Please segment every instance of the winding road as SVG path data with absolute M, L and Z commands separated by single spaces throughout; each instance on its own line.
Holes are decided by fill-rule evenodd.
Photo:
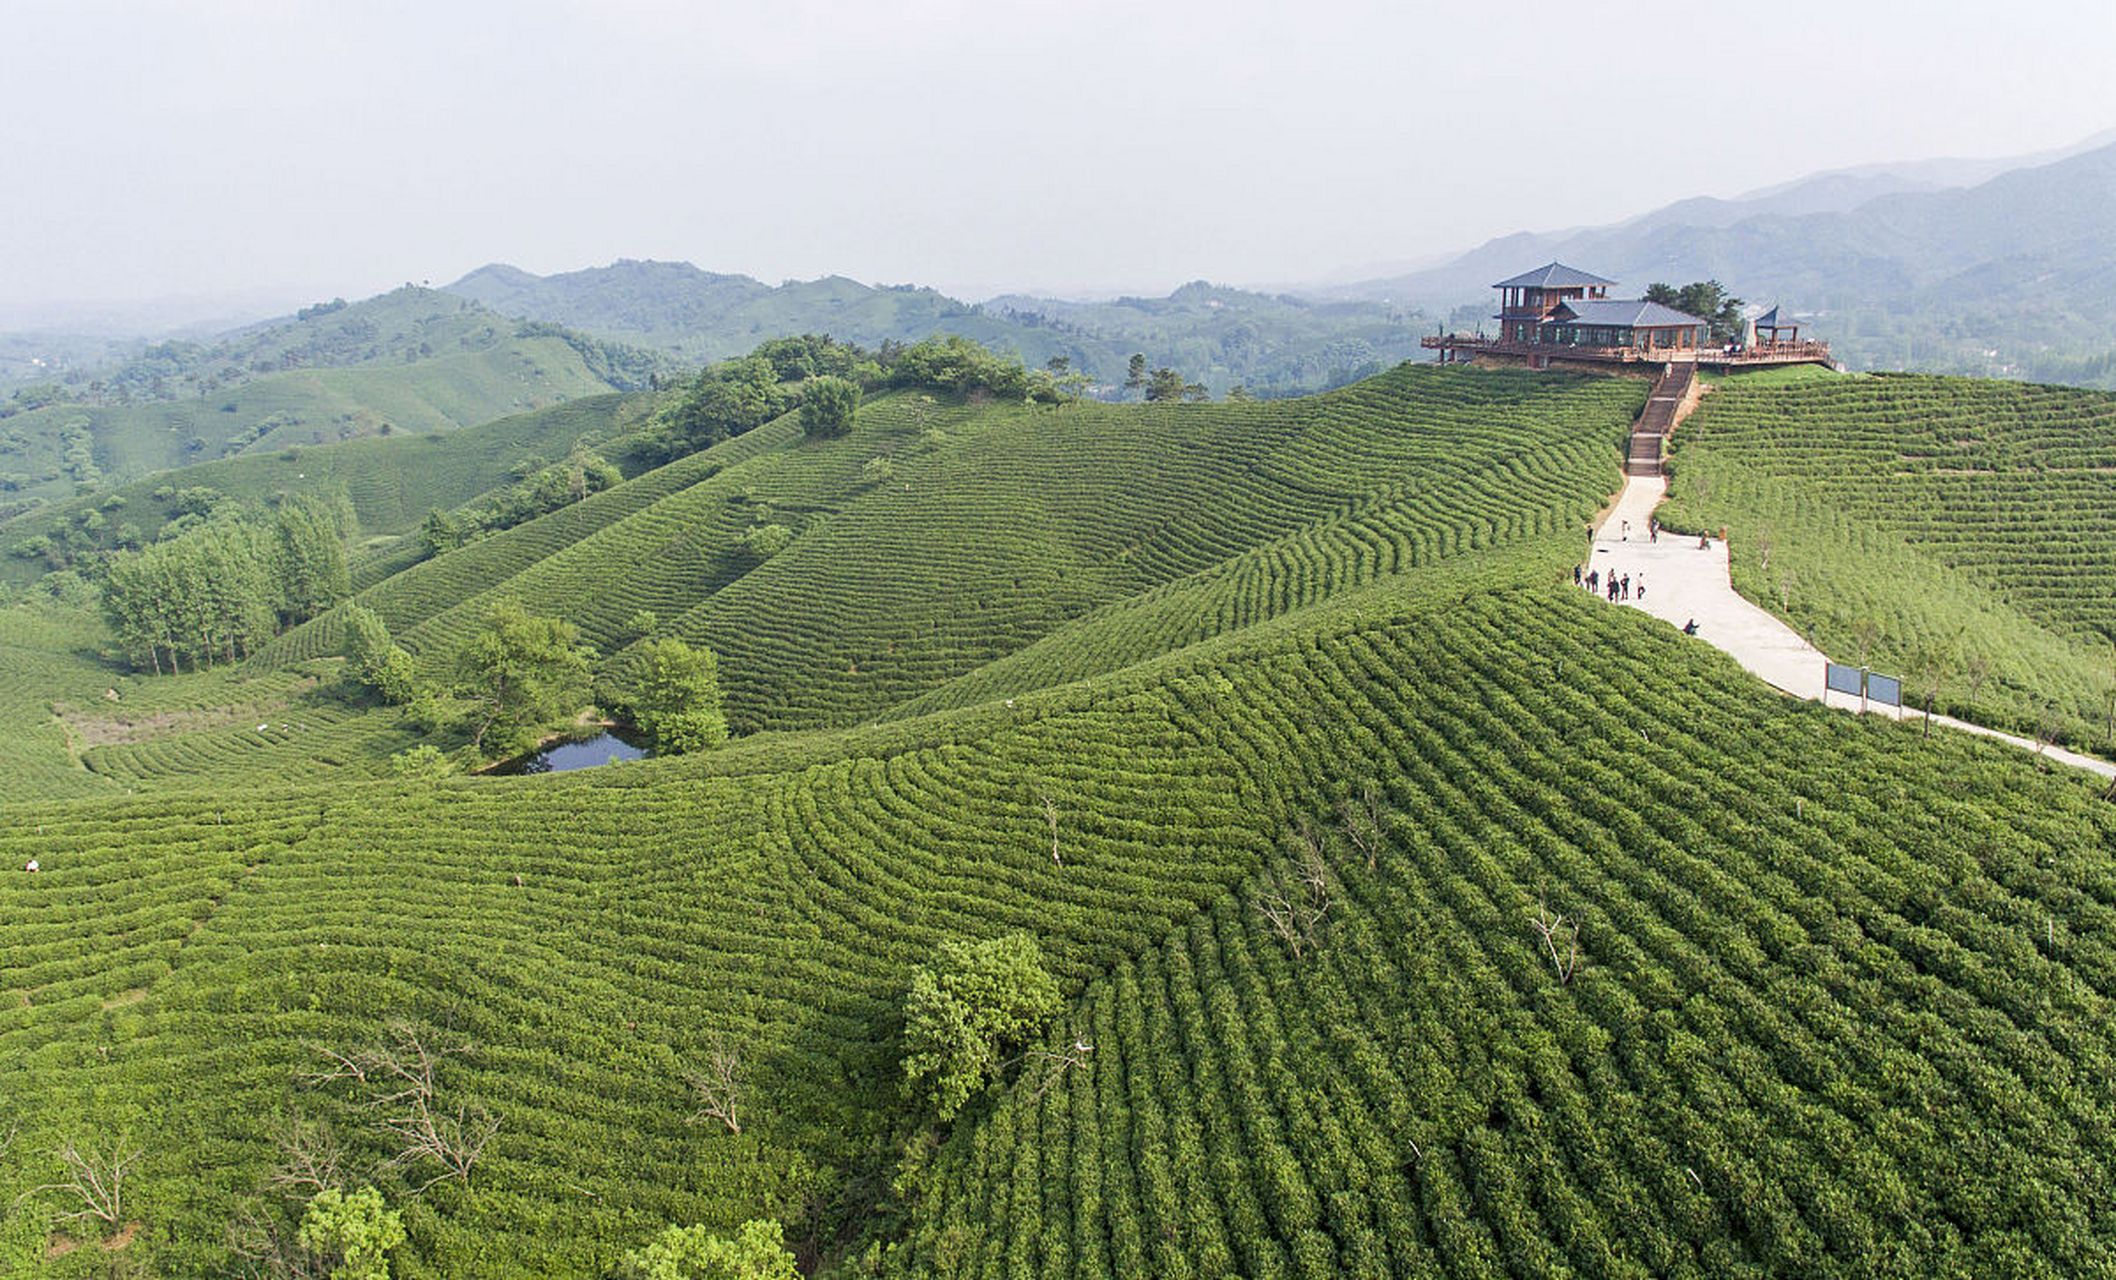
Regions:
M 1665 534 L 1656 542 L 1649 539 L 1649 521 L 1667 492 L 1664 476 L 1630 476 L 1597 531 L 1589 567 L 1604 576 L 1630 574 L 1633 588 L 1631 598 L 1621 602 L 1680 628 L 1695 621 L 1697 638 L 1723 650 L 1751 672 L 1786 693 L 1855 712 L 1860 700 L 1824 689 L 1826 656 L 1774 615 L 1739 595 L 1731 586 L 1727 544 L 1717 539 L 1700 549 L 1698 539 Z M 1998 740 L 2104 777 L 2116 779 L 2116 764 L 1945 716 L 1933 716 L 1935 724 Z M 1922 713 L 1871 703 L 1869 712 L 1909 719 Z

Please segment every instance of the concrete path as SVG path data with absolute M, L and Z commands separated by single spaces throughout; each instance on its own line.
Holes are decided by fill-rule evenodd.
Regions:
M 1649 536 L 1649 521 L 1667 491 L 1664 477 L 1631 475 L 1597 532 L 1589 568 L 1600 572 L 1605 587 L 1611 573 L 1632 576 L 1632 596 L 1623 604 L 1640 609 L 1679 628 L 1694 620 L 1698 638 L 1720 648 L 1757 676 L 1786 693 L 1857 712 L 1861 700 L 1824 689 L 1826 656 L 1774 615 L 1738 595 L 1731 586 L 1727 544 L 1714 538 L 1702 549 L 1697 538 L 1663 534 L 1656 543 Z M 1935 724 L 2003 741 L 2108 778 L 2116 778 L 2116 764 L 1948 717 L 1934 716 Z M 1870 704 L 1869 711 L 1907 719 L 1922 714 Z

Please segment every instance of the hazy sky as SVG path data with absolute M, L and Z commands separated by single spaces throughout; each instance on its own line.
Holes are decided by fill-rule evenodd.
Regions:
M 1916 0 L 1420 3 L 1109 3 L 1104 0 L 766 0 L 742 4 L 534 0 L 488 3 L 266 0 L 0 0 L 0 305 L 277 288 L 360 295 L 409 279 L 442 282 L 495 259 L 546 273 L 631 257 L 680 258 L 773 281 L 836 272 L 871 281 L 918 281 L 976 297 L 1002 288 L 1162 290 L 1187 279 L 1286 282 L 1464 248 L 1498 233 L 1613 220 L 1689 194 L 1730 194 L 1830 167 L 1942 155 L 2005 155 L 2044 149 L 2116 125 L 2116 2 Z

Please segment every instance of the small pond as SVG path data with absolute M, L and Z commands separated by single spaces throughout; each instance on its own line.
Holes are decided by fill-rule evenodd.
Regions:
M 493 775 L 518 775 L 568 771 L 642 758 L 648 755 L 645 738 L 628 729 L 602 728 L 583 736 L 551 744 L 534 753 L 505 762 L 488 770 Z

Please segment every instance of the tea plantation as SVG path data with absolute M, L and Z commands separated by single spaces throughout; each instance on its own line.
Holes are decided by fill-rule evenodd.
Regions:
M 734 740 L 714 752 L 538 777 L 386 778 L 388 757 L 419 738 L 400 711 L 335 693 L 344 608 L 295 627 L 238 665 L 162 679 L 116 675 L 93 614 L 47 603 L 0 612 L 0 1275 L 273 1275 L 258 1241 L 289 1232 L 302 1177 L 288 1151 L 334 1149 L 332 1181 L 376 1186 L 406 1226 L 391 1275 L 610 1277 L 666 1226 L 777 1220 L 806 1268 L 832 1276 L 2089 1275 L 2116 1257 L 2115 810 L 2095 784 L 2003 746 L 1788 702 L 1710 648 L 1564 584 L 1647 389 L 1638 381 L 1410 366 L 1324 396 L 1267 404 L 1010 406 L 902 391 L 868 400 L 846 436 L 808 439 L 791 415 L 449 552 L 373 573 L 357 592 L 429 676 L 447 672 L 492 602 L 568 619 L 611 667 L 638 641 L 635 613 L 717 653 Z M 904 1085 L 905 992 L 946 943 L 1022 934 L 1039 943 L 1065 1010 L 949 1121 Z M 405 1034 L 429 1056 L 420 1099 L 470 1167 L 403 1151 L 355 1077 Z M 122 1208 L 68 1221 L 66 1151 L 131 1159 Z M 1836 382 L 1715 390 L 1702 456 L 1751 398 L 1832 396 Z M 699 1081 L 732 1045 L 740 1059 L 740 1129 L 703 1114 Z M 791 539 L 765 554 L 749 531 L 771 524 Z
M 1871 664 L 1916 678 L 1938 660 L 1942 709 L 2031 735 L 2046 730 L 2075 745 L 2108 753 L 2116 714 L 2116 395 L 2070 388 L 1908 375 L 1850 378 L 1809 375 L 1738 375 L 1711 393 L 1675 435 L 1670 523 L 1731 531 L 1735 585 L 1841 658 L 1858 655 L 1863 624 L 1872 624 Z M 1981 659 L 1990 668 L 1980 681 L 1972 672 Z

